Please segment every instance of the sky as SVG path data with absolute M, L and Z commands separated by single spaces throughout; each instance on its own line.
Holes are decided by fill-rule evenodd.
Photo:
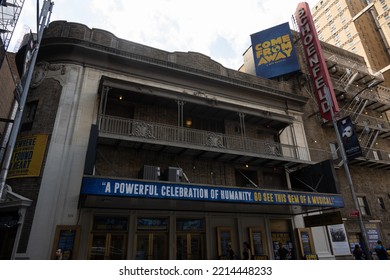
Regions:
M 171 52 L 177 51 L 188 52 L 188 51 L 201 53 L 220 63 L 225 67 L 237 70 L 243 63 L 243 53 L 251 46 L 250 35 L 282 23 L 289 22 L 292 30 L 291 18 L 301 0 L 159 0 L 142 0 L 138 1 L 126 0 L 55 0 L 50 21 L 63 20 L 85 24 L 90 28 L 95 28 L 107 30 L 119 38 Z M 17 47 L 25 31 L 31 29 L 34 34 L 37 30 L 36 23 L 36 0 L 25 0 L 23 8 L 13 34 L 8 51 L 17 52 Z M 320 0 L 306 0 L 311 9 Z M 41 8 L 44 0 L 39 0 Z

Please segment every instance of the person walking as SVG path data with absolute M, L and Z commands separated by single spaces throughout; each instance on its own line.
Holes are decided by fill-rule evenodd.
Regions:
M 279 244 L 278 253 L 280 260 L 287 260 L 289 255 L 290 255 L 289 249 L 288 251 L 286 248 L 284 248 L 282 243 L 280 241 Z
M 365 259 L 363 255 L 363 252 L 361 248 L 358 244 L 356 244 L 353 251 L 353 254 L 356 260 L 363 260 Z
M 249 248 L 249 243 L 247 242 L 243 242 L 243 253 L 242 251 L 243 259 L 246 260 L 250 260 L 251 258 L 251 252 Z
M 378 239 L 377 244 L 374 249 L 379 260 L 388 260 L 388 255 L 386 250 L 382 244 L 383 243 L 379 240 Z

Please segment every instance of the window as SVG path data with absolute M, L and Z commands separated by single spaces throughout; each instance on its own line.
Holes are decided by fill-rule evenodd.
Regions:
M 370 214 L 370 213 L 367 202 L 366 197 L 362 196 L 359 196 L 357 197 L 359 208 L 361 215 L 365 216 L 369 216 Z
M 257 172 L 256 170 L 242 169 L 236 169 L 235 171 L 235 175 L 236 185 L 242 187 L 255 187 L 259 185 Z
M 382 197 L 378 197 L 377 199 L 381 209 L 384 210 L 386 209 L 383 198 Z
M 38 101 L 31 101 L 26 104 L 25 110 L 21 127 L 21 131 L 31 130 L 32 128 L 33 122 L 34 122 L 37 109 L 38 105 Z

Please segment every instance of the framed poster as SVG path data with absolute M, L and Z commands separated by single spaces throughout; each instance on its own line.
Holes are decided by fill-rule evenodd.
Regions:
M 310 228 L 298 228 L 297 231 L 298 231 L 298 235 L 301 251 L 301 255 L 304 259 L 307 256 L 316 254 L 315 252 L 314 245 L 312 237 L 312 233 Z
M 351 253 L 350 248 L 345 229 L 344 224 L 338 224 L 336 225 L 331 225 L 327 226 L 330 238 L 334 256 L 346 255 L 350 255 Z
M 53 246 L 52 251 L 51 259 L 56 259 L 56 253 L 57 249 L 62 249 L 62 260 L 72 260 L 77 259 L 78 248 L 80 239 L 80 226 L 68 225 L 57 225 L 56 230 L 55 237 Z
M 229 227 L 217 227 L 217 241 L 218 251 L 218 255 L 220 259 L 229 258 L 229 243 L 231 246 L 232 240 L 232 229 Z
M 290 234 L 289 232 L 271 232 L 272 244 L 273 252 L 276 260 L 279 260 L 281 256 L 279 251 L 280 245 L 288 251 L 288 254 L 285 256 L 288 260 L 297 258 L 295 256 L 294 249 Z
M 250 248 L 252 255 L 257 256 L 261 256 L 265 255 L 264 250 L 262 234 L 261 228 L 254 227 L 250 227 L 249 229 L 249 233 L 250 243 L 251 248 Z

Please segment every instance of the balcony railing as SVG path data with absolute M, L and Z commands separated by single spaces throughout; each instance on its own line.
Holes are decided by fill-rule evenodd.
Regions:
M 104 115 L 99 117 L 100 131 L 102 133 L 137 139 L 139 141 L 154 143 L 158 142 L 173 145 L 191 146 L 199 149 L 216 150 L 223 152 L 235 151 L 255 155 L 259 157 L 272 158 L 289 161 L 311 161 L 312 163 L 319 162 L 330 159 L 339 160 L 339 155 L 326 150 L 300 147 L 273 142 L 260 140 L 205 131 L 186 128 L 136 120 Z M 363 149 L 363 156 L 357 158 L 356 161 L 364 161 L 380 163 L 383 165 L 390 165 L 390 151 L 381 150 L 372 148 L 374 149 Z
M 310 161 L 310 154 L 307 148 L 283 144 L 270 141 L 265 141 L 244 137 L 212 132 L 174 126 L 138 120 L 103 115 L 99 117 L 99 129 L 100 133 L 129 137 L 129 139 L 137 139 L 141 141 L 152 143 L 158 143 L 170 145 L 178 145 L 203 150 L 211 150 L 229 153 L 229 151 L 241 152 L 247 155 L 290 161 Z

